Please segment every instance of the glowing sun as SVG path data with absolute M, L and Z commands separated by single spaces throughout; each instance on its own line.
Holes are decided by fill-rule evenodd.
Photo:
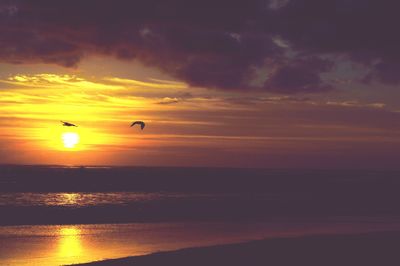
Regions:
M 79 135 L 76 133 L 72 132 L 62 133 L 62 138 L 63 144 L 65 148 L 71 149 L 75 148 L 75 147 L 79 142 Z

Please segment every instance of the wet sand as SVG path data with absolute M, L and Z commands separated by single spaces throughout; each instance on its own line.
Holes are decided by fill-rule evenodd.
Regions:
M 82 264 L 78 265 L 106 266 L 113 265 L 140 265 L 144 266 L 157 265 L 225 265 L 230 266 L 249 265 L 263 265 L 286 266 L 300 265 L 313 266 L 357 266 L 380 265 L 384 266 L 393 265 L 400 265 L 400 254 L 397 249 L 400 245 L 400 231 L 394 232 L 379 232 L 355 235 L 325 235 L 289 238 L 281 238 L 269 239 L 238 244 L 223 245 L 210 247 L 190 248 L 167 252 L 161 252 L 143 256 L 132 257 Z

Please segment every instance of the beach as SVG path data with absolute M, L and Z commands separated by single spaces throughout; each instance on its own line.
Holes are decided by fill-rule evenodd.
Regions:
M 204 0 L 198 1 L 170 0 L 84 0 L 0 0 L 0 266 L 121 265 L 151 266 L 400 266 L 400 37 L 398 33 L 400 1 L 356 0 Z
M 159 252 L 174 252 L 164 254 L 181 254 L 182 249 L 193 248 L 201 255 L 204 247 L 228 245 L 266 239 L 255 244 L 243 244 L 249 251 L 266 250 L 261 255 L 270 253 L 270 243 L 288 243 L 281 247 L 281 254 L 295 252 L 295 244 L 301 246 L 316 245 L 315 237 L 328 244 L 337 236 L 354 242 L 352 235 L 373 233 L 375 235 L 359 238 L 368 243 L 372 241 L 381 242 L 381 247 L 390 246 L 387 241 L 395 241 L 397 234 L 381 236 L 379 232 L 400 232 L 399 185 L 398 172 L 384 171 L 349 171 L 240 169 L 228 168 L 105 167 L 17 166 L 2 166 L 0 178 L 0 265 L 15 266 L 25 266 L 36 265 L 45 266 L 77 264 L 136 256 L 147 256 Z M 229 257 L 232 245 L 217 252 Z M 253 257 L 258 261 L 267 261 L 255 253 Z M 213 260 L 214 253 L 204 256 Z M 240 256 L 241 252 L 235 250 L 234 255 Z M 227 261 L 217 265 L 230 265 Z M 214 265 L 209 260 L 206 265 Z
M 292 265 L 323 266 L 354 266 L 383 265 L 387 266 L 392 265 L 399 265 L 400 261 L 400 255 L 397 248 L 400 243 L 400 232 L 385 232 L 354 235 L 324 235 L 290 238 L 277 238 L 238 244 L 196 248 L 191 248 L 168 252 L 160 252 L 149 255 L 133 257 L 89 263 L 79 265 L 107 266 L 116 265 L 137 265 L 141 266 L 164 265 L 191 265 L 195 266 L 206 265 L 228 265 L 232 266 L 257 265 L 268 265 L 287 266 Z

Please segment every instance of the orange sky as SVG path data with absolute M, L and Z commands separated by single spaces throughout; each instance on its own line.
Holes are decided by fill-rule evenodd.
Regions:
M 287 96 L 259 93 L 226 92 L 193 87 L 148 68 L 136 64 L 130 65 L 131 72 L 127 73 L 125 63 L 114 60 L 102 65 L 108 58 L 95 58 L 85 61 L 77 70 L 44 65 L 7 66 L 1 73 L 0 92 L 0 163 L 86 165 L 84 164 L 130 165 L 240 166 L 247 167 L 363 167 L 366 163 L 378 167 L 395 166 L 397 152 L 393 147 L 400 147 L 398 114 L 381 103 L 348 101 L 303 95 Z M 131 120 L 144 120 L 148 126 L 143 130 L 129 127 Z M 77 128 L 63 127 L 59 120 L 67 121 L 77 124 Z
M 145 165 L 161 165 L 305 168 L 399 168 L 400 146 L 400 59 L 399 52 L 400 38 L 395 38 L 399 19 L 395 4 L 361 0 L 347 1 L 288 0 L 254 1 L 129 1 L 87 0 L 83 3 L 74 1 L 11 1 L 0 2 L 0 164 Z M 144 130 L 128 127 L 133 120 L 144 120 L 147 126 Z M 62 127 L 60 120 L 78 124 L 77 128 Z

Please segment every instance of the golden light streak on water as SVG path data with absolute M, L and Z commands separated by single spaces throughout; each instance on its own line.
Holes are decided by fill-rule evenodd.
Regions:
M 59 195 L 60 199 L 59 198 L 60 204 L 61 205 L 73 205 L 77 204 L 77 203 L 80 198 L 80 194 L 78 193 L 63 193 Z
M 72 226 L 70 227 L 64 227 L 60 228 L 59 232 L 58 249 L 58 256 L 64 259 L 69 259 L 73 260 L 74 258 L 78 259 L 82 255 L 83 249 L 81 241 L 81 232 L 79 228 Z

